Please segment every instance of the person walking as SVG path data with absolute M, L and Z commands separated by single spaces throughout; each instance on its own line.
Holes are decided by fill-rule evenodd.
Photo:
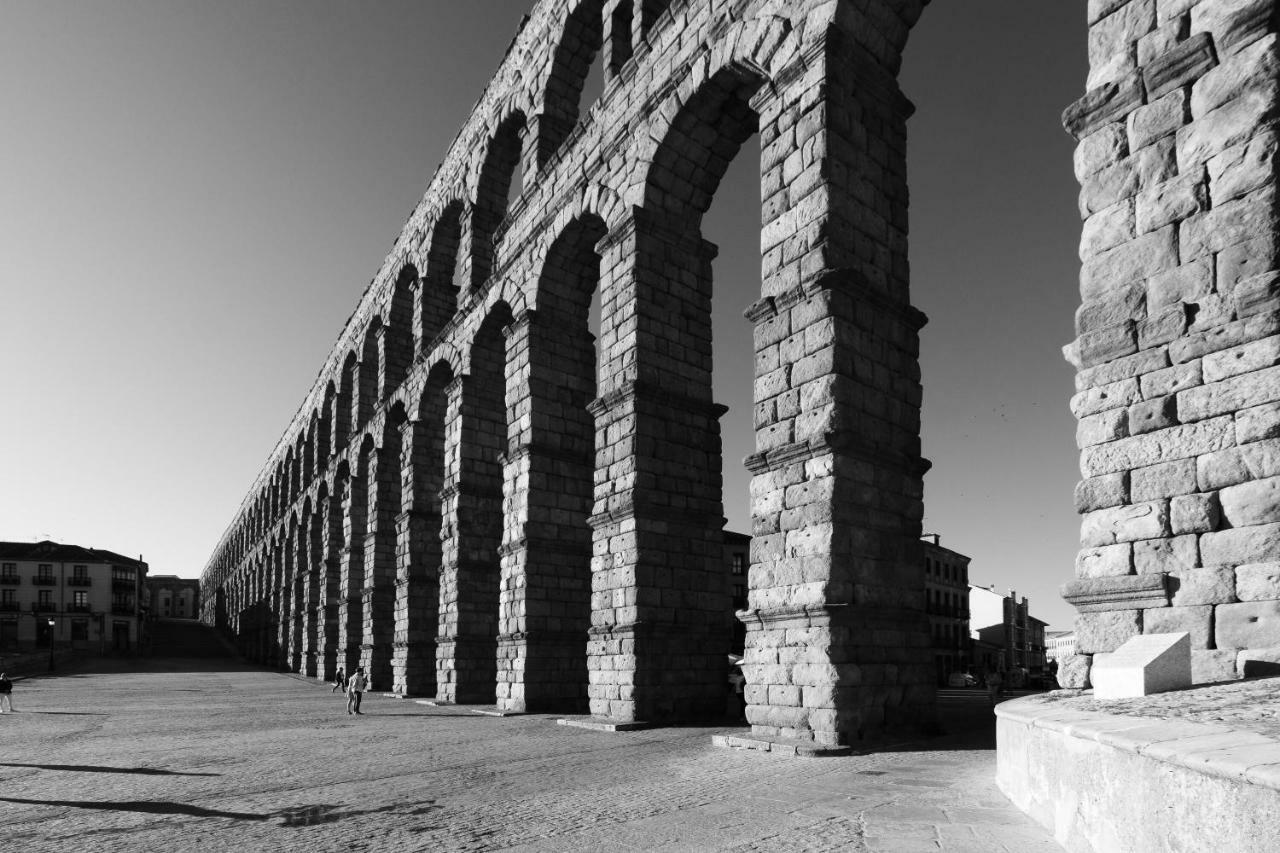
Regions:
M 330 693 L 341 690 L 345 692 L 346 688 L 346 679 L 345 670 L 343 667 L 339 667 L 335 675 L 334 685 Z
M 0 713 L 13 712 L 11 695 L 12 691 L 12 681 L 8 678 L 6 673 L 0 671 Z
M 991 704 L 993 708 L 997 704 L 1003 683 L 1003 677 L 1001 671 L 997 669 L 988 673 L 986 681 Z
M 348 699 L 347 708 L 347 714 L 362 715 L 360 709 L 362 694 L 367 687 L 368 683 L 363 667 L 359 667 L 348 681 L 347 688 Z

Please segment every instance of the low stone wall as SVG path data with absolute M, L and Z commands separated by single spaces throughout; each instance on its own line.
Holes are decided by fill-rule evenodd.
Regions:
M 1274 851 L 1280 835 L 1280 741 L 1254 731 L 1185 720 L 1110 714 L 1079 707 L 1085 703 L 1048 696 L 1009 701 L 997 706 L 997 784 L 1015 805 L 1053 833 L 1057 841 L 1074 853 L 1143 853 L 1156 850 Z

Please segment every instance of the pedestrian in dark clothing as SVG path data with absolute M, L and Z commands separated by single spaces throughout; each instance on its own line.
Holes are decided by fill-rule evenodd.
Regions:
M 334 685 L 331 692 L 346 691 L 346 677 L 344 667 L 339 667 L 335 675 Z
M 347 689 L 348 697 L 347 710 L 348 714 L 362 714 L 360 709 L 362 694 L 369 684 L 364 673 L 363 667 L 358 667 L 356 671 L 348 681 Z
M 0 713 L 12 712 L 14 711 L 11 698 L 12 688 L 12 681 L 8 678 L 6 673 L 0 672 Z

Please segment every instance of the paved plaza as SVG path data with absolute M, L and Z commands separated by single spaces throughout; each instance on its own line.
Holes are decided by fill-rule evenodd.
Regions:
M 366 696 L 364 717 L 346 716 L 342 699 L 315 682 L 231 663 L 159 659 L 140 672 L 94 670 L 18 681 L 14 696 L 17 713 L 0 718 L 0 837 L 27 851 L 172 850 L 574 850 L 779 851 L 783 850 L 952 851 L 1057 851 L 1058 846 L 995 788 L 990 712 L 980 692 L 953 691 L 943 705 L 956 733 L 937 741 L 873 755 L 810 760 L 712 747 L 711 736 L 725 727 L 672 728 L 613 734 L 556 725 L 553 716 L 494 717 L 375 695 Z

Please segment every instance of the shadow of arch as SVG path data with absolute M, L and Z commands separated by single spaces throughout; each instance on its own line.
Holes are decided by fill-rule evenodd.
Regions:
M 64 800 L 44 800 L 4 797 L 0 797 L 0 801 L 17 804 L 110 811 L 120 811 L 153 814 L 178 814 L 196 817 L 210 817 L 257 821 L 267 820 L 271 815 L 223 811 L 170 801 L 86 801 Z

